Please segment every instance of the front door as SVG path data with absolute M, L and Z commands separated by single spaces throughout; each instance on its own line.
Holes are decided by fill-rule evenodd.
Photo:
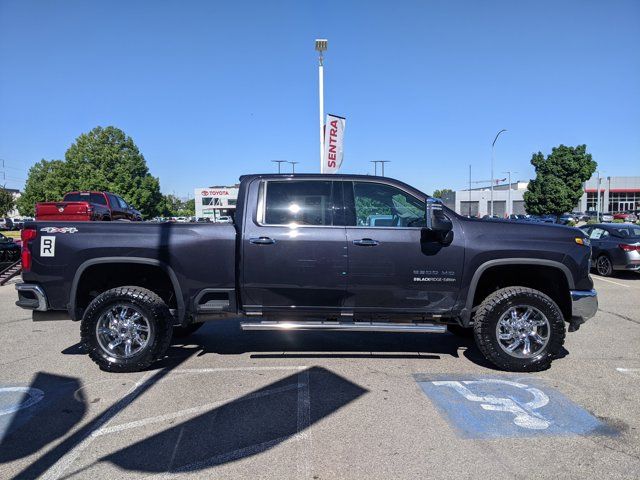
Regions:
M 346 288 L 346 237 L 340 183 L 327 180 L 268 180 L 260 182 L 258 196 L 258 213 L 256 218 L 245 219 L 243 238 L 243 304 L 250 310 L 276 310 L 287 309 L 291 311 L 306 309 L 336 311 L 342 306 Z
M 344 182 L 344 193 L 346 209 L 348 262 L 349 274 L 347 289 L 346 307 L 359 311 L 434 313 L 446 313 L 454 306 L 460 286 L 464 259 L 464 243 L 459 223 L 452 217 L 454 238 L 450 245 L 444 246 L 423 230 L 425 223 L 425 201 L 399 186 L 378 181 Z

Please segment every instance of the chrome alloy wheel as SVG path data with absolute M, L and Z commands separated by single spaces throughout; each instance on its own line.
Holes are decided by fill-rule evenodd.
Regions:
M 119 303 L 114 305 L 105 312 L 101 316 L 96 324 L 96 333 L 99 345 L 107 354 L 117 358 L 128 358 L 135 355 L 146 347 L 150 338 L 150 323 L 142 313 L 134 306 L 130 304 Z
M 550 334 L 550 323 L 546 316 L 539 310 L 531 306 L 523 305 L 519 305 L 510 308 L 501 316 L 497 323 L 496 329 L 496 333 L 499 345 L 505 352 L 514 357 L 519 358 L 532 358 L 539 354 L 546 346 L 549 340 Z

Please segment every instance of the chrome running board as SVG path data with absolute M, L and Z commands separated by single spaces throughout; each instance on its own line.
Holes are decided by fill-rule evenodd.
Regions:
M 283 331 L 302 330 L 345 331 L 388 332 L 438 333 L 446 333 L 447 329 L 446 325 L 442 325 L 422 323 L 401 323 L 379 322 L 336 322 L 326 321 L 322 322 L 314 321 L 263 321 L 259 322 L 240 322 L 242 330 L 252 331 L 259 330 L 279 330 Z

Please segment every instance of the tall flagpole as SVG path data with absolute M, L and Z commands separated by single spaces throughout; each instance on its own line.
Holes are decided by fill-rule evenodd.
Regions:
M 320 173 L 323 173 L 324 139 L 324 97 L 323 64 L 323 52 L 327 50 L 328 44 L 327 39 L 316 39 L 315 44 L 315 48 L 319 53 L 319 125 L 320 147 Z

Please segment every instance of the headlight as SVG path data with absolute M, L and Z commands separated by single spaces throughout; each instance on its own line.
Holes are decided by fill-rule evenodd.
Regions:
M 589 247 L 591 246 L 591 243 L 589 238 L 587 237 L 575 237 L 575 239 L 574 239 L 577 244 L 582 245 Z

